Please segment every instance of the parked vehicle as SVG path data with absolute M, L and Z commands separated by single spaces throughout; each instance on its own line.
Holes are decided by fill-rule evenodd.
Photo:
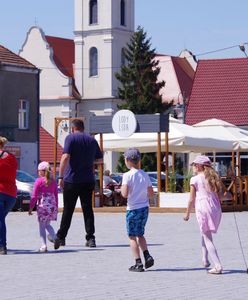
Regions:
M 25 211 L 29 209 L 30 199 L 31 201 L 31 196 L 35 180 L 35 177 L 28 173 L 24 171 L 18 169 L 16 178 L 17 194 L 17 200 L 13 210 L 16 210 Z
M 117 182 L 117 184 L 121 185 L 122 181 L 122 173 L 112 173 L 110 176 L 111 178 Z
M 158 183 L 157 179 L 156 179 L 152 176 L 151 176 L 148 174 L 149 177 L 152 184 L 152 186 L 155 194 L 156 193 L 158 192 Z
M 31 194 L 30 193 L 25 191 L 17 190 L 17 193 L 16 202 L 12 210 L 15 211 L 28 211 L 31 198 Z
M 175 175 L 176 179 L 176 185 L 175 190 L 178 192 L 182 192 L 183 190 L 183 184 L 184 176 L 180 174 L 176 173 Z M 162 191 L 164 190 L 166 175 L 164 172 L 161 172 L 161 185 Z M 155 171 L 151 172 L 147 172 L 147 173 L 152 181 L 151 177 L 157 181 L 158 179 L 157 172 Z M 170 175 L 169 178 L 170 180 Z

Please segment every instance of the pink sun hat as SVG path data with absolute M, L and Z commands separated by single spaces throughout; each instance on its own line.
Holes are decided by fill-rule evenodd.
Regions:
M 211 167 L 211 163 L 212 163 L 210 159 L 208 159 L 210 158 L 204 155 L 200 155 L 198 156 L 197 156 L 193 162 L 192 161 L 191 165 L 196 164 L 198 164 Z
M 38 166 L 38 171 L 46 171 L 50 169 L 50 164 L 48 162 L 44 161 L 42 161 Z

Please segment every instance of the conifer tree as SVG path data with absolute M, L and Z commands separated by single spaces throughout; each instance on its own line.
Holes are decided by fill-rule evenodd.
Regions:
M 125 59 L 125 63 L 121 67 L 120 73 L 116 73 L 116 78 L 120 81 L 121 85 L 118 89 L 118 97 L 124 101 L 118 105 L 118 109 L 126 109 L 130 110 L 135 114 L 147 114 L 162 113 L 169 109 L 172 104 L 170 103 L 162 103 L 162 98 L 159 93 L 161 88 L 165 85 L 165 81 L 158 82 L 158 75 L 160 71 L 158 64 L 159 62 L 155 60 L 155 49 L 151 49 L 151 45 L 150 40 L 142 27 L 138 27 L 131 38 L 130 42 L 123 50 L 123 54 Z M 142 157 L 142 167 L 147 171 L 155 170 L 157 169 L 155 154 L 144 154 Z M 119 171 L 124 170 L 123 160 L 119 160 L 117 168 Z
M 159 93 L 160 89 L 165 85 L 165 81 L 158 82 L 157 78 L 160 71 L 158 64 L 159 62 L 155 60 L 155 49 L 151 49 L 150 39 L 147 39 L 146 35 L 147 35 L 143 28 L 138 27 L 131 38 L 130 42 L 123 50 L 123 54 L 125 58 L 125 64 L 122 65 L 120 72 L 116 74 L 116 78 L 120 81 L 121 85 L 118 89 L 118 97 L 124 101 L 117 107 L 120 109 L 128 109 L 137 114 L 144 114 L 163 113 L 170 105 L 162 103 L 161 95 Z

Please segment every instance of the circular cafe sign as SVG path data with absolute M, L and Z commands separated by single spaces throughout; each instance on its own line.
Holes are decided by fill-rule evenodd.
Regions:
M 120 110 L 114 114 L 112 121 L 112 128 L 115 134 L 122 137 L 128 137 L 130 136 L 136 131 L 137 123 L 135 116 L 130 110 Z

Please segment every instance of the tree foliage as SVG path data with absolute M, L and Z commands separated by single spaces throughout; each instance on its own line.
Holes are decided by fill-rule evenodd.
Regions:
M 151 45 L 150 38 L 148 38 L 146 33 L 142 27 L 138 27 L 136 32 L 132 36 L 130 42 L 123 50 L 123 54 L 125 58 L 125 62 L 121 67 L 120 73 L 116 73 L 116 77 L 121 84 L 118 90 L 118 96 L 123 102 L 117 106 L 120 109 L 126 109 L 130 110 L 135 114 L 147 114 L 162 113 L 169 109 L 172 104 L 170 103 L 162 103 L 162 98 L 160 94 L 160 89 L 166 85 L 164 81 L 158 81 L 158 77 L 160 70 L 159 63 L 155 58 L 156 56 L 155 49 L 151 49 Z M 142 167 L 147 170 L 156 170 L 156 159 L 154 154 L 144 154 L 142 157 Z M 120 170 L 123 166 L 123 162 L 119 161 L 118 169 Z
M 121 85 L 118 89 L 118 97 L 124 101 L 117 107 L 120 109 L 128 109 L 137 114 L 143 114 L 162 113 L 169 108 L 172 104 L 162 103 L 162 99 L 159 93 L 161 88 L 165 85 L 165 81 L 158 82 L 157 78 L 161 69 L 158 67 L 159 61 L 155 60 L 155 49 L 151 49 L 150 39 L 147 38 L 143 28 L 139 27 L 132 37 L 130 41 L 123 50 L 123 54 L 125 58 L 125 63 L 121 67 L 120 73 L 116 73 L 116 78 L 120 81 Z

